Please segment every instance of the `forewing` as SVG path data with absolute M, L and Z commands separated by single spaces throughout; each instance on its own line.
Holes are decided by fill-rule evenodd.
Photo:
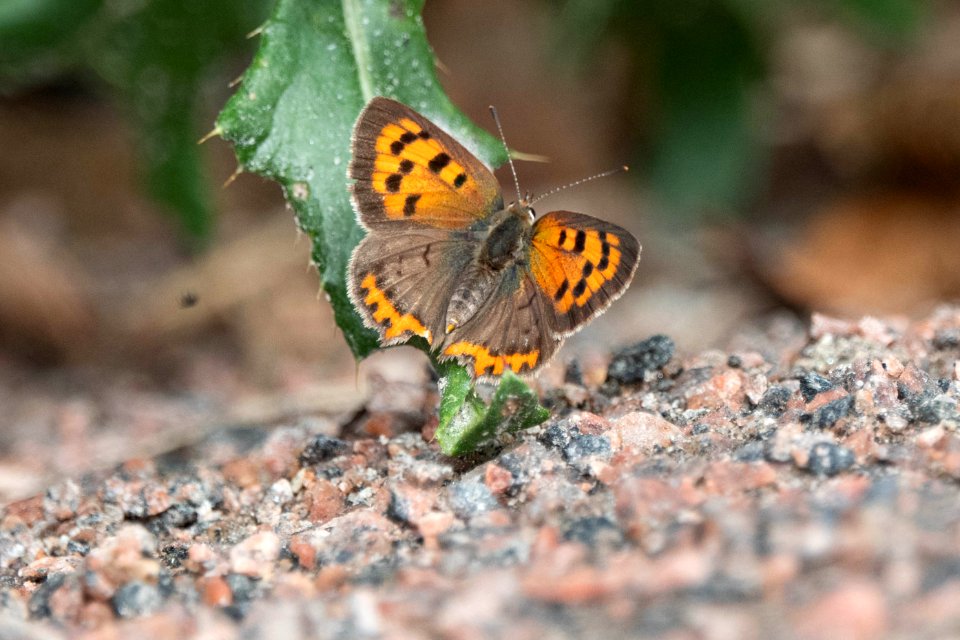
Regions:
M 548 213 L 534 223 L 529 260 L 532 276 L 549 308 L 548 318 L 555 330 L 562 335 L 569 335 L 603 311 L 626 290 L 638 265 L 640 246 L 632 234 L 618 226 L 583 214 L 562 211 Z
M 365 324 L 379 333 L 382 345 L 389 345 L 404 342 L 415 336 L 422 336 L 432 346 L 436 336 L 442 336 L 447 305 L 458 277 L 472 256 L 472 248 L 464 242 L 450 239 L 450 234 L 441 230 L 426 228 L 370 232 L 354 250 L 349 267 L 349 296 Z
M 470 370 L 475 377 L 499 376 L 508 368 L 518 374 L 528 373 L 542 366 L 559 348 L 562 337 L 555 335 L 544 321 L 544 313 L 552 313 L 527 270 L 518 265 L 505 271 L 495 292 L 470 320 L 445 337 L 438 356 L 442 359 L 456 359 Z
M 354 129 L 352 155 L 349 177 L 356 180 L 352 188 L 354 205 L 361 223 L 370 229 L 402 222 L 447 229 L 465 228 L 503 206 L 500 188 L 493 173 L 452 137 L 427 119 L 401 103 L 378 96 L 370 101 L 359 117 Z

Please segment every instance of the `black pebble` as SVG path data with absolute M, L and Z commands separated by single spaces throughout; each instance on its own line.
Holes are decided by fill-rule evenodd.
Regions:
M 944 394 L 940 394 L 922 401 L 917 404 L 913 410 L 915 417 L 918 421 L 935 424 L 945 420 L 956 419 L 958 416 L 958 405 L 957 400 L 950 396 Z
M 626 348 L 615 354 L 608 369 L 608 379 L 627 384 L 642 382 L 645 372 L 659 370 L 670 361 L 675 352 L 675 344 L 672 339 L 664 335 L 654 335 L 648 339 Z
M 161 548 L 161 559 L 165 567 L 170 569 L 179 568 L 184 560 L 188 558 L 188 547 L 181 544 L 171 544 Z
M 760 409 L 769 414 L 776 417 L 780 417 L 786 410 L 791 394 L 787 388 L 782 386 L 773 386 L 767 390 L 761 399 L 758 405 Z
M 569 361 L 565 369 L 564 378 L 564 382 L 582 386 L 583 384 L 582 370 L 578 361 L 576 359 Z
M 512 479 L 511 484 L 506 491 L 506 495 L 513 497 L 518 494 L 528 480 L 523 461 L 525 459 L 513 453 L 507 453 L 500 456 L 496 461 L 499 466 L 510 472 Z
M 157 586 L 138 581 L 132 581 L 120 587 L 111 599 L 111 603 L 116 614 L 122 618 L 132 618 L 155 612 L 163 605 L 163 598 Z
M 252 600 L 257 595 L 259 587 L 259 582 L 254 578 L 241 574 L 231 573 L 226 576 L 225 580 L 230 588 L 235 602 L 239 601 L 244 602 Z
M 751 441 L 746 443 L 733 452 L 733 456 L 735 460 L 743 462 L 751 462 L 763 460 L 765 458 L 766 450 L 764 443 L 757 441 Z
M 960 329 L 952 328 L 938 331 L 935 334 L 932 341 L 933 346 L 939 350 L 946 350 L 955 348 L 960 346 Z
M 303 450 L 300 455 L 299 460 L 301 466 L 311 466 L 324 462 L 337 456 L 345 452 L 348 448 L 348 443 L 339 439 L 324 435 L 317 435 L 311 441 Z
M 548 447 L 559 449 L 566 447 L 570 440 L 570 433 L 559 424 L 554 424 L 549 427 L 539 436 L 539 440 Z
M 607 437 L 603 436 L 584 434 L 571 437 L 569 443 L 564 447 L 563 452 L 564 458 L 569 462 L 577 462 L 581 460 L 585 457 L 594 456 L 609 456 L 611 453 L 611 445 L 610 441 Z
M 811 413 L 807 414 L 803 414 L 800 418 L 801 422 L 809 423 L 810 426 L 822 429 L 831 427 L 840 419 L 846 416 L 853 410 L 854 400 L 853 396 L 847 396 L 830 402 Z
M 592 548 L 603 542 L 616 545 L 623 542 L 624 536 L 617 524 L 605 516 L 588 516 L 570 522 L 563 528 L 563 538 L 568 541 L 580 542 Z
M 465 479 L 450 485 L 448 489 L 448 498 L 450 507 L 459 518 L 466 519 L 495 508 L 499 505 L 496 499 L 484 483 L 477 480 Z
M 820 442 L 812 446 L 810 450 L 808 468 L 810 472 L 820 476 L 833 476 L 849 468 L 854 464 L 855 459 L 851 449 L 828 442 Z
M 410 516 L 408 501 L 400 494 L 393 490 L 390 490 L 390 500 L 387 507 L 386 513 L 387 517 L 396 522 L 407 524 L 412 524 Z
M 196 508 L 188 503 L 182 502 L 175 504 L 165 511 L 161 517 L 163 521 L 168 527 L 183 528 L 187 527 L 197 522 L 198 516 Z
M 241 621 L 246 615 L 251 605 L 251 601 L 258 594 L 259 584 L 257 580 L 248 576 L 237 574 L 230 574 L 225 577 L 225 580 L 232 591 L 234 600 L 232 604 L 223 608 L 223 612 L 236 621 Z
M 800 385 L 803 398 L 808 402 L 820 393 L 827 391 L 834 388 L 834 384 L 828 379 L 814 372 L 810 372 L 803 375 L 800 379 Z

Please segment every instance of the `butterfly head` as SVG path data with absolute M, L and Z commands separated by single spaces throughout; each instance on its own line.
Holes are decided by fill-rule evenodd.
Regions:
M 510 203 L 506 209 L 513 215 L 522 219 L 526 219 L 528 222 L 532 222 L 536 217 L 536 212 L 530 204 L 529 195 L 519 201 Z

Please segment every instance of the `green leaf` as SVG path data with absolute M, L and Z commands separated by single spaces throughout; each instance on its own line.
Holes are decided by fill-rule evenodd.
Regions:
M 345 277 L 349 254 L 362 237 L 348 198 L 346 171 L 350 156 L 350 138 L 354 121 L 366 102 L 377 95 L 389 96 L 410 105 L 451 133 L 489 165 L 496 166 L 506 160 L 501 143 L 474 125 L 447 99 L 436 77 L 433 60 L 420 15 L 423 0 L 349 0 L 335 1 L 281 0 L 261 31 L 262 43 L 238 90 L 219 116 L 218 127 L 223 137 L 232 142 L 243 168 L 280 182 L 301 226 L 313 239 L 313 256 L 320 272 L 322 284 L 332 303 L 337 323 L 357 358 L 365 356 L 378 345 L 374 334 L 363 326 L 346 294 Z
M 504 373 L 489 405 L 485 406 L 473 387 L 468 373 L 460 367 L 456 367 L 443 378 L 439 424 L 436 435 L 441 450 L 447 455 L 453 456 L 466 454 L 491 441 L 500 433 L 508 433 L 526 429 L 541 423 L 549 417 L 548 410 L 539 405 L 536 394 L 519 378 L 508 370 Z

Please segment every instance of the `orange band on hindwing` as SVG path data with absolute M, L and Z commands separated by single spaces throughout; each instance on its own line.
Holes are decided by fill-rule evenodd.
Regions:
M 366 292 L 363 298 L 363 303 L 371 313 L 374 320 L 383 331 L 383 335 L 386 340 L 393 340 L 401 337 L 408 332 L 426 339 L 428 343 L 432 343 L 432 334 L 416 317 L 409 313 L 401 313 L 388 298 L 385 292 L 378 287 L 373 272 L 365 276 L 360 285 L 360 289 Z
M 536 349 L 526 353 L 496 354 L 491 353 L 487 348 L 477 344 L 462 341 L 451 344 L 443 350 L 443 355 L 452 357 L 467 356 L 473 359 L 474 376 L 491 375 L 502 375 L 505 369 L 509 368 L 515 373 L 521 373 L 524 369 L 531 370 L 536 367 L 540 352 Z

